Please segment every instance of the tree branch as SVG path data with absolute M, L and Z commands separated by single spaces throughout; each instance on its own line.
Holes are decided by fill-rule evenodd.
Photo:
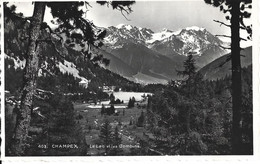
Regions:
M 123 12 L 126 12 L 128 14 L 130 13 L 125 9 L 123 7 L 119 6 L 120 7 L 116 10 L 119 10 L 126 20 L 130 21 Z
M 220 45 L 218 46 L 224 49 L 228 49 L 231 50 L 231 47 L 225 47 Z
M 228 26 L 226 27 L 230 27 L 232 26 L 223 22 L 221 22 L 217 20 L 212 20 L 215 22 L 220 23 L 220 27 L 222 25 Z
M 217 37 L 224 37 L 231 38 L 231 36 L 225 35 L 214 35 Z
M 59 39 L 60 37 L 60 41 L 63 41 L 63 38 L 61 36 L 54 32 L 53 31 L 49 25 L 46 26 L 46 27 L 49 31 L 50 33 L 58 37 Z
M 214 35 L 217 37 L 222 37 L 231 38 L 231 36 L 225 35 Z M 246 41 L 248 40 L 240 37 L 240 40 Z
M 240 40 L 246 41 L 248 40 L 240 37 Z
M 243 30 L 246 30 L 246 28 L 242 26 L 238 27 Z

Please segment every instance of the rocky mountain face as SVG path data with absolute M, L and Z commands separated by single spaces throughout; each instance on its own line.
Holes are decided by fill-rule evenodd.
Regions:
M 117 65 L 117 68 L 108 67 L 111 71 L 115 72 L 132 80 L 143 83 L 164 83 L 171 79 L 179 79 L 176 73 L 176 70 L 182 70 L 182 64 L 188 54 L 193 54 L 196 60 L 197 69 L 199 69 L 216 59 L 227 53 L 227 52 L 220 47 L 224 43 L 219 39 L 213 35 L 204 28 L 200 28 L 195 26 L 186 28 L 178 31 L 173 31 L 166 29 L 156 33 L 150 29 L 121 24 L 115 27 L 113 26 L 107 28 L 107 35 L 104 41 L 105 45 L 103 49 L 104 56 L 109 58 L 111 62 Z M 118 65 L 122 65 L 122 61 L 124 66 L 122 68 Z M 129 70 L 131 70 L 131 74 L 129 74 Z

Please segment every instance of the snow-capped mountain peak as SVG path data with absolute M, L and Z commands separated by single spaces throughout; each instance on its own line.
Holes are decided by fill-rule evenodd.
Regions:
M 179 35 L 180 34 L 182 30 L 180 29 L 178 30 L 173 32 L 174 35 Z
M 148 48 L 167 55 L 171 56 L 171 54 L 185 55 L 189 52 L 195 52 L 194 56 L 195 55 L 201 56 L 204 52 L 208 52 L 214 47 L 218 47 L 219 49 L 219 45 L 223 44 L 221 40 L 220 40 L 205 29 L 197 26 L 188 27 L 174 31 L 164 28 L 158 32 L 154 32 L 150 29 L 128 25 L 120 24 L 115 27 L 110 27 L 107 29 L 108 33 L 107 37 L 105 39 L 105 44 L 108 45 L 110 49 L 118 49 L 122 48 L 124 44 L 129 43 L 140 44 Z M 222 49 L 218 51 L 222 53 Z
M 134 27 L 130 25 L 120 24 L 115 27 L 119 29 L 120 29 L 124 28 L 130 31 L 130 29 L 131 31 Z
M 105 42 L 107 43 L 111 42 L 111 45 L 116 46 L 114 45 L 118 42 L 122 42 L 123 39 L 127 42 L 130 40 L 134 42 L 142 43 L 148 47 L 150 47 L 150 44 L 152 44 L 159 41 L 160 42 L 165 42 L 165 41 L 173 39 L 177 37 L 181 40 L 184 39 L 183 43 L 184 42 L 190 41 L 194 41 L 194 36 L 192 35 L 198 35 L 194 33 L 200 32 L 204 32 L 207 29 L 196 26 L 193 26 L 182 29 L 181 29 L 174 31 L 164 28 L 158 32 L 154 32 L 151 30 L 146 28 L 138 27 L 126 24 L 120 24 L 115 27 L 112 27 L 114 26 L 108 28 L 108 34 L 106 38 L 105 37 Z M 119 46 L 117 44 L 117 46 L 115 48 Z M 195 34 L 190 34 L 193 33 Z
M 119 29 L 122 28 L 124 28 L 122 27 L 126 25 L 124 24 L 119 24 L 115 27 Z
M 190 26 L 192 27 L 188 27 L 184 29 L 188 30 L 201 31 L 205 30 L 205 28 L 203 28 L 195 26 Z

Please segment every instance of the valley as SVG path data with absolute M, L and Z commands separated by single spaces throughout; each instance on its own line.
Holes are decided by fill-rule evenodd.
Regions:
M 196 61 L 196 66 L 197 70 L 205 66 L 216 59 L 226 54 L 228 52 L 220 47 L 221 45 L 226 44 L 217 37 L 213 35 L 204 28 L 200 28 L 195 26 L 189 27 L 176 31 L 165 29 L 156 33 L 149 29 L 130 25 L 121 24 L 115 27 L 112 26 L 107 28 L 107 35 L 104 40 L 105 42 L 105 46 L 100 54 L 102 54 L 113 62 L 113 66 L 107 66 L 108 69 L 136 82 L 144 84 L 157 83 L 165 83 L 165 81 L 182 79 L 177 75 L 176 70 L 180 70 L 184 61 L 188 54 L 193 54 Z
M 155 31 L 146 27 L 128 24 L 111 25 L 106 27 L 95 26 L 92 22 L 81 18 L 65 21 L 66 27 L 61 26 L 58 32 L 42 25 L 37 42 L 38 53 L 36 57 L 35 69 L 25 69 L 31 67 L 27 51 L 31 40 L 26 37 L 30 32 L 31 22 L 24 19 L 23 15 L 15 13 L 15 8 L 4 6 L 7 13 L 4 18 L 5 26 L 4 34 L 5 42 L 4 50 L 5 70 L 5 119 L 6 153 L 9 157 L 16 151 L 12 145 L 21 142 L 21 155 L 32 156 L 113 156 L 168 155 L 232 155 L 232 143 L 233 109 L 233 96 L 230 51 L 223 49 L 223 45 L 231 44 L 221 40 L 205 27 L 193 26 L 185 26 L 176 30 L 165 28 Z M 241 54 L 241 98 L 240 129 L 243 147 L 240 154 L 253 155 L 253 141 L 252 64 L 252 46 L 242 49 Z M 14 142 L 16 130 L 20 128 L 27 134 L 18 142 Z M 85 26 L 81 34 L 76 30 L 80 21 Z M 27 127 L 21 128 L 21 121 L 25 121 Z M 48 2 L 49 8 L 58 4 Z M 47 37 L 48 41 L 39 41 L 43 37 Z M 24 95 L 30 96 L 22 102 Z M 52 10 L 58 14 L 61 10 Z M 80 5 L 75 2 L 75 6 Z

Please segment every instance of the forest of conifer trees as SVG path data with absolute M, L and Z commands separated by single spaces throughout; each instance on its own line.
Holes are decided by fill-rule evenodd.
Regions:
M 228 26 L 231 32 L 231 40 L 230 47 L 221 47 L 227 48 L 229 53 L 224 63 L 220 63 L 218 68 L 229 62 L 231 67 L 224 76 L 214 79 L 207 79 L 198 66 L 198 57 L 192 52 L 185 52 L 181 58 L 185 58 L 181 63 L 182 67 L 171 71 L 177 75 L 178 79 L 168 79 L 168 83 L 138 83 L 131 78 L 120 75 L 106 68 L 112 62 L 100 53 L 108 47 L 104 47 L 107 31 L 103 28 L 97 26 L 91 21 L 83 17 L 86 11 L 80 10 L 85 6 L 92 6 L 87 2 L 33 2 L 34 11 L 32 17 L 28 18 L 17 12 L 15 6 L 4 2 L 5 69 L 5 156 L 89 156 L 176 155 L 253 155 L 253 113 L 252 62 L 244 68 L 241 64 L 241 39 L 239 30 L 246 30 L 249 41 L 252 36 L 252 26 L 244 23 L 244 19 L 250 18 L 252 5 L 252 0 L 205 0 L 205 4 L 209 4 L 213 7 L 219 8 L 221 13 L 230 14 L 225 18 L 231 25 L 215 20 L 215 22 Z M 121 12 L 123 17 L 133 12 L 132 7 L 139 2 L 131 1 L 96 1 L 99 5 Z M 47 7 L 51 10 L 51 14 L 57 21 L 57 29 L 52 29 L 44 21 L 44 14 Z M 80 81 L 87 81 L 87 87 L 80 85 Z M 152 75 L 156 74 L 151 70 L 147 70 Z M 146 64 L 142 70 L 148 69 Z M 158 77 L 165 76 L 162 72 Z M 114 50 L 110 50 L 111 55 Z

